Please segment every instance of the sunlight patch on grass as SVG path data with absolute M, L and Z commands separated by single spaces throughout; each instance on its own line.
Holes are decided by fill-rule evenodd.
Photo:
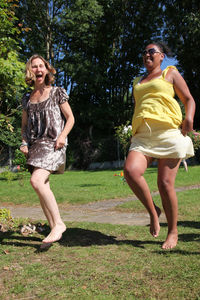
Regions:
M 125 198 L 133 195 L 133 194 L 128 185 L 122 181 L 120 177 L 113 175 L 120 173 L 120 171 L 109 170 L 105 171 L 67 171 L 62 175 L 52 175 L 50 178 L 50 182 L 52 189 L 55 194 L 58 203 L 82 204 L 107 199 Z M 4 202 L 17 204 L 38 205 L 39 203 L 38 198 L 36 194 L 29 183 L 30 179 L 30 175 L 26 172 L 25 174 L 22 186 L 18 180 L 9 181 L 1 180 L 1 173 L 0 176 L 0 194 L 1 202 Z M 185 186 L 193 184 L 200 184 L 200 179 L 199 174 L 200 170 L 200 166 L 195 166 L 193 167 L 189 167 L 189 171 L 187 172 L 182 168 L 179 169 L 176 181 L 176 186 Z M 148 168 L 145 174 L 145 177 L 149 185 L 151 191 L 157 191 L 157 168 Z

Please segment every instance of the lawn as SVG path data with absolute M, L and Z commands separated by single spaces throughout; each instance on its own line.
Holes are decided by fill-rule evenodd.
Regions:
M 66 223 L 68 228 L 61 242 L 54 244 L 48 251 L 42 252 L 38 251 L 42 236 L 35 234 L 25 237 L 16 232 L 0 233 L 0 299 L 4 300 L 11 299 L 89 299 L 109 300 L 134 299 L 199 299 L 200 291 L 200 229 L 199 216 L 195 215 L 193 220 L 186 219 L 179 222 L 179 242 L 177 247 L 170 251 L 161 251 L 161 244 L 166 235 L 166 224 L 161 224 L 161 232 L 159 238 L 153 239 L 149 233 L 147 227 L 86 223 Z M 195 203 L 196 211 L 199 205 Z
M 162 250 L 161 246 L 166 237 L 167 223 L 161 223 L 161 231 L 159 237 L 155 239 L 150 235 L 148 226 L 132 226 L 90 223 L 66 222 L 68 228 L 60 242 L 56 243 L 46 251 L 39 251 L 41 240 L 47 231 L 42 234 L 36 233 L 25 236 L 20 234 L 18 224 L 27 222 L 27 220 L 11 220 L 10 232 L 0 232 L 0 299 L 5 300 L 15 299 L 19 300 L 28 299 L 105 300 L 136 300 L 140 299 L 151 300 L 163 299 L 176 300 L 189 299 L 200 300 L 200 227 L 199 190 L 192 190 L 178 192 L 179 206 L 179 220 L 178 224 L 179 240 L 177 247 L 171 250 Z M 52 187 L 57 195 L 66 194 L 61 202 L 84 203 L 109 198 L 130 196 L 131 194 L 127 186 L 115 173 L 119 174 L 119 171 L 83 172 L 70 171 L 60 176 L 52 176 Z M 29 175 L 25 174 L 24 182 L 0 180 L 1 197 L 11 197 L 3 200 L 11 203 L 12 197 L 15 193 L 14 188 L 18 189 L 18 195 L 22 194 L 18 203 L 26 203 L 21 200 L 26 196 L 28 185 Z M 190 167 L 188 173 L 180 168 L 176 182 L 176 186 L 200 184 L 200 167 Z M 133 201 L 117 208 L 123 211 L 139 211 L 143 209 L 139 201 Z M 148 170 L 146 175 L 152 191 L 156 190 L 156 169 L 152 168 Z M 34 205 L 37 201 L 30 199 L 26 200 L 29 205 Z M 155 203 L 161 204 L 159 196 L 154 196 Z M 87 196 L 79 201 L 79 196 L 81 192 Z M 33 198 L 31 188 L 27 198 Z M 1 192 L 4 187 L 7 187 L 7 191 Z M 58 191 L 62 187 L 62 193 Z M 98 195 L 98 189 L 102 190 Z M 76 193 L 72 190 L 76 188 Z
M 107 171 L 67 171 L 62 175 L 51 175 L 50 179 L 51 187 L 55 194 L 58 203 L 82 204 L 95 201 L 114 198 L 122 198 L 133 195 L 127 184 L 123 182 L 121 175 L 121 170 L 116 171 L 112 170 Z M 27 173 L 18 173 L 19 179 L 15 173 L 13 180 L 6 180 L 4 175 L 0 173 L 0 196 L 1 202 L 8 203 L 32 205 L 38 205 L 38 199 L 29 182 L 31 176 Z M 179 170 L 176 181 L 176 186 L 185 186 L 193 184 L 200 184 L 200 166 L 189 167 L 189 172 L 186 172 L 182 166 Z M 146 179 L 152 192 L 157 190 L 157 168 L 149 168 L 145 174 Z

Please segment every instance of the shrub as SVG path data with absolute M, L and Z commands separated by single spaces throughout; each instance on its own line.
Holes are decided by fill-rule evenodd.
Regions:
M 188 134 L 192 140 L 194 148 L 195 156 L 199 163 L 200 161 L 200 132 L 198 132 L 194 130 Z
M 24 154 L 18 149 L 16 149 L 14 155 L 13 165 L 15 165 L 20 166 L 20 170 L 23 171 L 27 170 L 26 162 L 26 158 Z
M 127 121 L 126 124 L 123 124 L 119 126 L 115 127 L 115 135 L 118 139 L 123 148 L 124 155 L 124 159 L 126 159 L 126 155 L 130 144 L 130 140 L 132 136 L 132 126 L 131 126 L 129 121 Z

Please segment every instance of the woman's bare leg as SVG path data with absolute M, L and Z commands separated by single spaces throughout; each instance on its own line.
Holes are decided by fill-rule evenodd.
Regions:
M 172 249 L 177 245 L 178 237 L 177 223 L 178 217 L 178 203 L 175 189 L 174 187 L 176 175 L 182 159 L 160 159 L 158 163 L 158 186 L 162 201 L 163 206 L 166 216 L 168 224 L 168 232 L 167 237 L 165 241 L 162 246 L 163 249 Z
M 66 229 L 66 227 L 61 218 L 60 215 L 57 203 L 53 193 L 50 188 L 49 182 L 49 178 L 50 172 L 46 170 L 38 168 L 35 168 L 32 174 L 31 179 L 31 184 L 39 197 L 42 208 L 51 228 L 51 232 L 50 233 L 43 241 L 45 243 L 52 243 L 59 240 L 62 236 L 62 234 Z
M 142 153 L 134 151 L 130 151 L 126 160 L 124 170 L 124 175 L 127 182 L 130 187 L 135 194 L 138 198 L 143 204 L 149 213 L 150 217 L 150 233 L 155 237 L 159 236 L 160 227 L 158 218 L 161 212 L 159 208 L 154 205 L 150 191 L 145 179 L 144 179 L 143 175 L 148 166 L 148 165 L 152 160 L 152 158 L 144 156 Z
M 42 197 L 38 194 L 39 200 L 40 198 L 40 203 L 44 213 L 48 221 L 50 228 L 52 229 L 54 225 L 52 217 L 48 208 L 46 205 L 46 203 L 44 202 Z M 45 183 L 50 189 L 49 183 L 49 179 L 47 179 L 47 182 Z

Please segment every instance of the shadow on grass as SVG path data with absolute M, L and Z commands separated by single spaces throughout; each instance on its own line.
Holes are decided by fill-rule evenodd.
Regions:
M 194 221 L 178 221 L 178 227 L 182 226 L 183 227 L 187 227 L 191 228 L 200 229 L 200 222 Z M 160 223 L 160 226 L 165 227 L 167 227 L 167 223 Z
M 181 234 L 178 235 L 179 241 L 186 242 L 199 242 L 200 240 L 200 233 L 193 233 L 190 232 Z M 186 227 L 191 228 L 200 229 L 200 222 L 194 221 L 179 221 L 178 223 L 178 227 Z M 167 223 L 161 223 L 160 226 L 167 227 Z
M 13 231 L 9 231 L 9 232 L 2 233 L 1 231 L 0 236 L 0 244 L 3 245 L 9 246 L 24 247 L 29 246 L 27 247 L 32 247 L 38 249 L 40 245 L 39 245 L 33 242 L 41 242 L 41 239 L 38 237 L 30 236 L 26 236 L 20 235 L 20 234 Z M 4 241 L 5 240 L 7 241 Z
M 162 243 L 158 241 L 152 240 L 143 241 L 139 240 L 117 240 L 117 237 L 113 236 L 106 235 L 98 231 L 89 230 L 80 228 L 68 228 L 64 233 L 62 239 L 58 242 L 61 246 L 70 247 L 77 247 L 75 246 L 88 247 L 94 245 L 99 245 L 103 246 L 110 245 L 130 245 L 134 247 L 141 248 L 145 249 L 145 245 L 154 244 L 161 245 Z M 10 232 L 0 233 L 0 244 L 5 246 L 26 247 L 32 247 L 36 249 L 36 252 L 46 251 L 50 248 L 42 249 L 41 251 L 40 246 L 43 238 L 31 236 L 23 236 L 18 233 L 10 231 Z M 46 231 L 42 234 L 46 235 Z M 38 241 L 40 243 L 34 243 Z
M 178 226 L 186 227 L 190 227 L 198 229 L 200 229 L 200 222 L 194 221 L 179 221 L 178 224 Z
M 184 256 L 185 254 L 185 256 L 192 255 L 200 255 L 200 250 L 199 252 L 195 251 L 187 251 L 175 248 L 171 250 L 163 250 L 157 251 L 153 251 L 153 253 L 159 254 L 164 256 L 171 255 L 175 255 L 179 254 Z
M 63 234 L 62 239 L 58 242 L 61 246 L 68 247 L 77 247 L 75 246 L 87 247 L 95 245 L 103 246 L 110 245 L 118 245 L 116 246 L 125 245 L 129 245 L 133 247 L 145 249 L 145 245 L 156 245 L 161 246 L 162 242 L 159 241 L 152 238 L 152 240 L 120 240 L 115 236 L 107 235 L 99 231 L 85 229 L 79 228 L 68 228 Z M 46 236 L 49 232 L 49 230 L 45 230 L 40 237 L 30 236 L 23 236 L 19 233 L 14 232 L 10 231 L 11 232 L 0 233 L 0 243 L 1 245 L 21 247 L 32 247 L 36 249 L 36 252 L 46 251 L 50 248 L 48 248 L 41 250 L 40 247 L 43 238 L 41 237 L 42 235 Z M 179 241 L 186 242 L 200 242 L 200 233 L 189 233 L 179 234 Z M 200 252 L 195 252 L 183 251 L 176 248 L 169 251 L 158 250 L 156 253 L 178 253 L 182 255 L 199 255 Z M 199 228 L 199 222 L 185 221 L 183 222 L 179 222 L 179 226 Z M 168 225 L 165 223 L 161 223 L 161 226 L 165 227 Z
M 147 244 L 156 244 L 161 245 L 161 242 L 153 240 L 149 241 L 133 240 L 117 240 L 117 236 L 112 236 L 106 235 L 98 231 L 89 230 L 80 228 L 68 228 L 65 233 L 64 233 L 61 241 L 59 241 L 60 245 L 68 247 L 72 247 L 79 246 L 85 247 L 95 245 L 124 245 L 124 244 L 133 246 L 134 247 L 145 248 L 144 246 Z

